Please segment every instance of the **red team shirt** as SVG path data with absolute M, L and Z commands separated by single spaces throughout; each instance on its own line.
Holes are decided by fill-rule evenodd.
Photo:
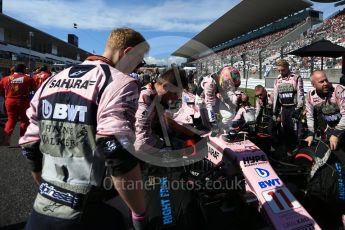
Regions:
M 33 80 L 35 81 L 36 87 L 37 89 L 42 85 L 44 81 L 50 77 L 50 73 L 49 73 L 42 71 L 37 74 L 33 76 Z
M 18 73 L 14 73 L 13 75 L 7 76 L 3 78 L 0 82 L 0 95 L 4 96 L 6 100 L 7 99 L 20 99 L 24 100 L 29 98 L 29 96 L 30 92 L 35 90 L 36 89 L 36 85 L 34 80 L 28 76 L 24 74 Z

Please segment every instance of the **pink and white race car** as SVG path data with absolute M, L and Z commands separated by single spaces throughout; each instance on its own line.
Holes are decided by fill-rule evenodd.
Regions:
M 203 161 L 203 166 L 205 161 L 209 169 L 196 170 L 191 166 L 190 173 L 200 179 L 202 174 L 207 175 L 203 177 L 207 180 L 213 179 L 207 171 L 213 171 L 209 168 L 210 162 L 213 169 L 220 169 L 222 176 L 218 173 L 217 177 L 225 177 L 230 178 L 234 177 L 240 173 L 243 176 L 245 184 L 243 191 L 240 192 L 245 201 L 256 201 L 259 212 L 263 214 L 270 225 L 275 229 L 303 230 L 316 229 L 321 229 L 313 218 L 289 190 L 271 166 L 267 156 L 262 150 L 246 138 L 246 133 L 238 133 L 232 141 L 228 142 L 224 141 L 222 137 L 215 133 L 209 132 L 202 135 L 207 139 L 207 156 Z M 194 106 L 185 104 L 184 111 L 189 114 L 184 114 L 180 112 L 178 122 L 183 123 L 182 118 L 193 116 L 193 111 L 200 116 L 196 108 L 185 109 L 187 107 Z M 188 126 L 191 124 L 188 118 L 189 122 L 184 123 Z
M 224 141 L 218 136 L 208 136 L 208 154 L 207 159 L 215 165 L 213 166 L 224 165 L 225 167 L 228 165 L 236 166 L 243 174 L 246 184 L 244 197 L 251 198 L 256 197 L 259 207 L 259 211 L 265 215 L 267 219 L 274 229 L 321 229 L 316 222 L 311 216 L 297 200 L 281 180 L 270 164 L 267 155 L 249 140 L 245 140 L 245 133 L 241 141 L 238 139 L 229 143 Z M 233 168 L 224 169 L 230 174 L 234 172 Z M 232 163 L 227 163 L 227 161 Z

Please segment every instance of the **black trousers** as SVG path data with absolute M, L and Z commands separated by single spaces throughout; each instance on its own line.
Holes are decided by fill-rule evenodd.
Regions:
M 293 115 L 295 112 L 295 107 L 291 106 L 293 107 L 282 107 L 281 116 L 281 125 L 279 128 L 279 138 L 285 147 L 287 151 L 291 152 L 292 151 L 296 148 L 298 141 L 298 131 L 299 127 L 298 122 L 296 125 L 293 119 Z

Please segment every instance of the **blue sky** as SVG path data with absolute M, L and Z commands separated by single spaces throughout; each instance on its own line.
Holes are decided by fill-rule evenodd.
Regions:
M 150 0 L 143 1 L 135 0 L 27 0 L 3 0 L 3 9 L 4 13 L 63 40 L 67 40 L 67 33 L 75 33 L 79 38 L 79 47 L 90 52 L 95 51 L 96 54 L 102 54 L 107 37 L 112 28 L 117 27 L 126 26 L 131 27 L 141 32 L 151 45 L 151 50 L 145 60 L 160 63 L 169 61 L 178 63 L 180 59 L 168 56 L 174 51 L 199 32 L 234 6 L 240 2 L 240 0 L 165 0 Z M 345 7 L 334 8 L 334 3 L 329 4 L 319 3 L 314 5 L 315 9 L 325 12 L 325 17 L 339 9 Z M 78 29 L 73 29 L 73 23 L 78 23 Z

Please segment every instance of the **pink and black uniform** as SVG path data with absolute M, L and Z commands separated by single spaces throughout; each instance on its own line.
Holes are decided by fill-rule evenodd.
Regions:
M 315 127 L 320 131 L 325 134 L 329 137 L 332 135 L 336 136 L 339 138 L 343 138 L 343 134 L 345 130 L 345 88 L 342 86 L 337 84 L 333 84 L 330 91 L 327 95 L 319 95 L 315 89 L 309 91 L 307 95 L 306 106 L 306 113 L 309 136 L 314 136 L 315 132 L 316 132 Z
M 135 122 L 136 138 L 134 146 L 137 152 L 147 152 L 154 151 L 154 152 L 158 149 L 163 148 L 164 144 L 163 140 L 157 135 L 153 131 L 153 130 L 157 124 L 158 120 L 157 114 L 156 105 L 154 100 L 157 95 L 154 89 L 154 85 L 150 83 L 143 87 L 140 93 L 138 104 L 138 109 L 135 115 L 136 120 Z
M 102 185 L 105 167 L 108 157 L 112 160 L 111 175 L 121 175 L 129 171 L 136 166 L 137 162 L 129 152 L 129 143 L 134 142 L 134 130 L 135 112 L 137 108 L 138 92 L 138 84 L 134 79 L 115 69 L 111 61 L 101 56 L 91 56 L 81 64 L 66 69 L 45 81 L 33 98 L 27 113 L 30 120 L 30 124 L 24 136 L 19 140 L 23 153 L 32 165 L 32 171 L 37 172 L 42 171 L 42 181 L 34 205 L 33 215 L 42 215 L 69 221 L 79 221 L 85 204 L 86 198 L 94 188 Z M 28 222 L 33 227 L 40 223 Z M 55 207 L 53 212 L 48 207 Z
M 259 98 L 256 99 L 256 110 L 255 119 L 261 120 L 262 116 L 272 116 L 272 114 L 273 108 L 272 110 L 273 102 L 272 95 L 269 93 L 267 93 L 267 95 L 265 99 L 263 100 Z
M 280 116 L 283 130 L 281 130 L 282 138 L 285 142 L 285 145 L 288 151 L 292 151 L 296 146 L 298 137 L 297 136 L 296 124 L 294 124 L 293 119 L 294 117 L 297 121 L 299 120 L 304 103 L 304 96 L 303 81 L 301 77 L 293 73 L 289 73 L 288 77 L 283 77 L 279 75 L 274 84 L 273 95 L 273 116 L 276 117 Z
M 255 115 L 256 109 L 250 106 L 243 106 L 241 107 L 240 107 L 235 116 L 232 122 L 233 122 L 232 126 L 235 127 L 240 127 L 246 123 L 250 122 L 254 122 L 255 120 Z
M 185 124 L 193 124 L 193 119 L 200 118 L 200 113 L 199 109 L 195 104 L 195 98 L 196 96 L 189 92 L 185 91 L 183 91 L 182 94 L 182 103 L 181 107 L 178 112 L 174 114 L 174 120 L 180 124 L 182 125 Z
M 304 93 L 303 82 L 302 78 L 298 75 L 291 73 L 287 77 L 283 78 L 280 74 L 275 81 L 274 85 L 273 94 L 273 110 L 275 115 L 277 115 L 281 112 L 281 108 L 291 107 L 295 109 L 302 109 L 304 104 Z
M 237 88 L 240 84 L 240 74 L 238 70 L 231 67 L 225 67 L 217 73 L 204 78 L 203 82 L 201 83 L 204 89 L 206 107 L 208 111 L 209 117 L 210 122 L 216 122 L 215 116 L 216 112 L 220 114 L 222 118 L 222 124 L 225 130 L 229 130 L 231 126 L 231 120 L 235 117 L 236 113 L 237 103 L 238 98 L 235 92 Z M 219 94 L 219 97 L 216 95 Z

